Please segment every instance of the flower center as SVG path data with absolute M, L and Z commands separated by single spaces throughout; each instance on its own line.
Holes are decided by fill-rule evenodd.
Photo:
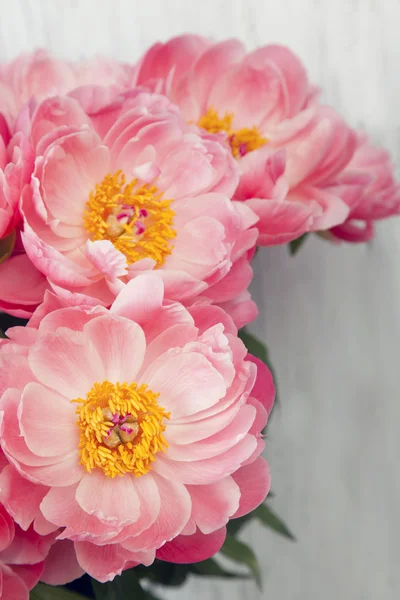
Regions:
M 170 415 L 156 401 L 159 395 L 148 389 L 146 385 L 119 383 L 113 384 L 106 380 L 101 383 L 95 383 L 87 395 L 85 399 L 79 398 L 71 401 L 79 404 L 77 411 L 78 418 L 77 423 L 80 429 L 80 457 L 81 463 L 89 474 L 94 468 L 100 468 L 107 476 L 112 478 L 129 473 L 140 476 L 149 471 L 157 453 L 166 449 L 168 445 L 163 435 L 166 428 L 163 419 L 169 419 Z
M 170 242 L 177 234 L 172 226 L 174 214 L 170 207 L 172 200 L 162 199 L 162 193 L 153 185 L 147 184 L 139 185 L 137 178 L 128 183 L 123 172 L 118 170 L 114 175 L 107 174 L 101 183 L 96 185 L 95 190 L 90 193 L 84 216 L 84 224 L 92 241 L 103 240 L 108 240 L 112 242 L 116 249 L 124 254 L 129 265 L 143 258 L 152 258 L 159 267 L 164 263 L 166 256 L 172 252 L 172 246 Z
M 204 115 L 199 120 L 197 125 L 211 133 L 215 133 L 228 132 L 228 140 L 230 144 L 233 156 L 239 158 L 250 152 L 259 148 L 268 142 L 267 138 L 262 136 L 259 131 L 254 125 L 252 128 L 244 128 L 237 130 L 232 129 L 232 124 L 234 116 L 233 113 L 227 113 L 221 118 L 211 106 Z

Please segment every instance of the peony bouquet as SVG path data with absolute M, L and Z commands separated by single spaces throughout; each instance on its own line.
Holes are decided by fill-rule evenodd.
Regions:
M 158 585 L 180 585 L 189 576 L 247 577 L 235 564 L 242 563 L 260 584 L 260 573 L 254 551 L 236 536 L 251 518 L 290 538 L 292 533 L 264 501 L 270 489 L 269 467 L 263 456 L 266 423 L 274 405 L 275 389 L 265 346 L 244 328 L 258 315 L 248 289 L 252 278 L 251 262 L 257 247 L 288 243 L 293 254 L 312 232 L 332 242 L 364 242 L 373 238 L 375 221 L 400 212 L 400 192 L 388 154 L 372 144 L 366 134 L 354 131 L 331 107 L 323 105 L 300 60 L 287 48 L 270 44 L 248 54 L 235 39 L 219 43 L 189 34 L 153 46 L 133 65 L 100 59 L 72 64 L 39 51 L 0 66 L 0 320 L 3 333 L 0 342 L 0 599 L 15 600 L 38 599 L 117 598 L 159 598 Z M 230 569 L 217 552 L 233 562 Z

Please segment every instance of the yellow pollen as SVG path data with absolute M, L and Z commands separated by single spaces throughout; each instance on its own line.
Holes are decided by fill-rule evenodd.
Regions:
M 152 391 L 144 384 L 131 383 L 113 384 L 106 380 L 101 383 L 95 383 L 87 395 L 85 399 L 79 398 L 71 401 L 79 404 L 76 412 L 78 416 L 77 424 L 80 429 L 80 461 L 88 473 L 99 467 L 109 477 L 121 476 L 129 473 L 140 476 L 149 471 L 157 453 L 166 449 L 168 445 L 163 434 L 166 428 L 164 421 L 171 416 L 157 402 L 158 394 Z
M 262 136 L 256 127 L 244 128 L 237 130 L 232 129 L 232 125 L 234 113 L 227 113 L 221 118 L 215 110 L 211 107 L 207 111 L 199 120 L 197 125 L 211 133 L 215 133 L 228 132 L 228 140 L 231 147 L 232 153 L 235 158 L 239 158 L 250 152 L 263 146 L 268 142 L 267 138 Z
M 107 174 L 101 183 L 96 185 L 95 190 L 91 192 L 87 202 L 84 217 L 84 226 L 89 233 L 91 241 L 104 240 L 110 240 L 118 251 L 124 254 L 129 265 L 143 258 L 152 258 L 159 267 L 164 263 L 165 259 L 172 251 L 171 241 L 176 235 L 173 225 L 174 212 L 170 207 L 172 200 L 163 199 L 163 194 L 155 185 L 149 184 L 139 185 L 137 178 L 128 183 L 123 172 L 118 170 L 114 175 Z

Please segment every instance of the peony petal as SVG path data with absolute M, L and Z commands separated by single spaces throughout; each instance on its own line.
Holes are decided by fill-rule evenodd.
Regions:
M 95 349 L 100 359 L 101 367 L 101 375 L 98 381 L 108 380 L 112 383 L 123 382 L 131 383 L 135 380 L 136 376 L 142 365 L 146 347 L 144 332 L 139 325 L 123 317 L 117 317 L 108 313 L 90 321 L 85 325 L 83 331 L 86 338 Z
M 40 579 L 49 585 L 64 585 L 82 576 L 84 571 L 77 560 L 74 544 L 71 540 L 60 540 L 53 545 L 46 559 L 44 570 Z
M 225 540 L 226 534 L 226 527 L 222 528 L 210 534 L 206 535 L 197 530 L 195 534 L 186 536 L 182 535 L 179 536 L 159 549 L 156 554 L 157 558 L 169 562 L 181 564 L 188 564 L 205 560 L 218 552 L 221 548 Z
M 240 488 L 231 477 L 227 477 L 213 484 L 202 486 L 188 486 L 188 490 L 191 496 L 192 502 L 192 510 L 191 519 L 197 526 L 202 533 L 207 534 L 212 533 L 226 524 L 231 516 L 238 510 L 240 495 Z
M 235 472 L 251 455 L 254 451 L 257 445 L 257 439 L 252 435 L 247 435 L 230 449 L 216 457 L 207 459 L 189 462 L 175 461 L 169 460 L 162 455 L 158 456 L 153 466 L 154 471 L 164 477 L 185 484 L 200 485 L 213 483 Z
M 162 280 L 158 275 L 152 273 L 140 274 L 134 279 L 128 282 L 126 286 L 121 291 L 109 310 L 114 314 L 125 317 L 141 324 L 145 323 L 156 316 L 162 306 L 164 293 L 164 286 Z
M 225 387 L 223 378 L 205 357 L 197 352 L 182 352 L 174 356 L 169 357 L 161 356 L 142 374 L 142 379 L 152 390 L 160 393 L 159 403 L 168 411 L 172 413 L 172 419 L 196 413 L 213 405 L 225 395 Z
M 28 447 L 34 454 L 45 457 L 61 455 L 79 447 L 79 429 L 76 425 L 76 411 L 74 405 L 66 401 L 64 397 L 40 384 L 32 382 L 26 386 L 22 395 L 19 413 L 20 427 Z
M 37 485 L 23 478 L 15 469 L 11 464 L 3 469 L 0 475 L 0 500 L 4 505 L 17 523 L 26 531 L 32 522 L 39 513 L 39 505 L 49 489 L 45 487 Z M 29 497 L 29 502 L 26 501 Z
M 257 376 L 251 395 L 259 401 L 265 408 L 268 414 L 270 414 L 274 404 L 275 396 L 276 391 L 271 371 L 263 361 L 249 353 L 246 358 L 257 366 Z
M 29 363 L 34 373 L 40 382 L 49 387 L 60 392 L 70 400 L 86 396 L 95 381 L 103 381 L 103 366 L 94 346 L 83 334 L 71 331 L 66 328 L 55 333 L 43 336 L 31 350 L 29 357 Z
M 122 477 L 116 477 L 112 479 L 108 477 L 98 469 L 86 474 L 78 486 L 76 493 L 76 499 L 81 508 L 89 514 L 96 516 L 103 523 L 118 526 L 128 525 L 136 522 L 140 515 L 140 502 L 134 484 L 134 477 L 128 474 Z
M 232 518 L 237 518 L 249 513 L 262 503 L 267 496 L 270 488 L 270 473 L 267 461 L 262 457 L 258 457 L 255 461 L 248 465 L 242 467 L 232 475 L 234 480 L 240 489 L 240 506 Z
M 159 512 L 153 524 L 145 531 L 136 537 L 130 537 L 123 542 L 123 546 L 131 551 L 138 551 L 144 549 L 150 550 L 161 546 L 167 541 L 171 540 L 181 533 L 187 522 L 190 516 L 192 505 L 190 495 L 184 485 L 163 478 L 152 472 L 152 477 L 156 483 L 161 500 Z

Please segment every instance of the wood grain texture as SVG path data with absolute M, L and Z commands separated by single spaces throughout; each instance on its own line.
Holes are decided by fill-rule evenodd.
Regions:
M 400 493 L 398 458 L 400 454 L 399 349 L 400 317 L 400 223 L 395 221 L 379 225 L 377 237 L 370 246 L 332 246 L 316 239 L 307 242 L 297 258 L 290 258 L 285 248 L 265 250 L 258 254 L 253 292 L 262 309 L 256 327 L 269 344 L 279 378 L 281 405 L 275 414 L 268 441 L 268 453 L 273 475 L 274 503 L 299 538 L 297 544 L 289 543 L 257 527 L 250 528 L 244 536 L 255 545 L 263 567 L 266 590 L 260 595 L 251 583 L 242 584 L 193 582 L 184 590 L 167 592 L 168 599 L 253 600 L 261 597 L 276 600 L 398 600 L 400 591 L 399 499 Z M 1 2 L 0 49 L 3 60 L 11 59 L 19 52 L 41 46 L 73 59 L 100 53 L 131 61 L 152 42 L 186 31 L 222 38 L 236 36 L 245 41 L 250 49 L 269 41 L 289 44 L 304 59 L 313 80 L 324 87 L 324 99 L 343 113 L 354 125 L 368 128 L 376 140 L 390 148 L 396 161 L 400 162 L 400 46 L 398 30 L 400 7 L 398 0 L 206 0 L 198 3 L 191 0 L 17 0 Z

